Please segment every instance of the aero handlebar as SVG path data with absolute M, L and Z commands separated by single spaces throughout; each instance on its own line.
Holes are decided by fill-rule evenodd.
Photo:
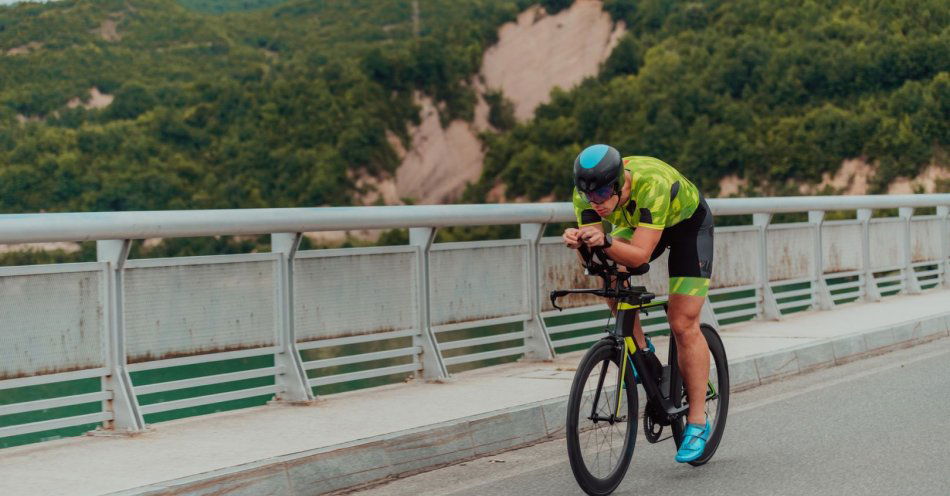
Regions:
M 570 294 L 587 294 L 624 301 L 633 301 L 643 304 L 655 298 L 655 294 L 647 292 L 644 286 L 629 286 L 629 277 L 636 275 L 643 275 L 649 271 L 649 264 L 644 264 L 631 270 L 620 270 L 617 263 L 610 258 L 601 247 L 591 248 L 582 244 L 578 250 L 584 262 L 585 271 L 588 275 L 600 277 L 605 281 L 602 289 L 581 289 L 559 290 L 551 291 L 550 296 L 552 306 L 559 310 L 563 309 L 556 304 L 557 298 Z

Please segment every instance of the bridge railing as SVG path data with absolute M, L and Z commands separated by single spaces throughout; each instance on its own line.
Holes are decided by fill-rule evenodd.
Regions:
M 97 262 L 0 268 L 0 439 L 69 427 L 101 425 L 110 431 L 139 431 L 171 412 L 256 398 L 302 403 L 347 384 L 415 377 L 438 379 L 464 369 L 516 358 L 546 359 L 593 342 L 606 314 L 602 302 L 581 298 L 565 300 L 567 311 L 554 312 L 545 296 L 551 289 L 589 286 L 597 282 L 583 275 L 572 252 L 561 245 L 559 237 L 543 237 L 545 225 L 574 220 L 570 204 L 518 204 L 0 215 L 0 243 L 97 240 Z M 793 311 L 830 308 L 858 298 L 873 301 L 894 293 L 913 293 L 950 283 L 950 194 L 877 196 L 716 199 L 708 201 L 716 216 L 752 215 L 753 224 L 716 228 L 714 276 L 703 319 L 726 325 L 750 319 L 777 319 Z M 131 239 L 262 234 L 271 233 L 271 253 L 129 260 Z M 409 228 L 409 245 L 299 251 L 302 233 L 316 231 Z M 440 227 L 520 224 L 519 239 L 453 243 L 433 243 Z M 660 294 L 667 292 L 665 254 L 642 282 Z M 645 322 L 647 332 L 663 332 L 667 326 L 662 314 L 651 314 Z M 807 222 L 771 223 L 774 214 L 807 213 Z M 827 220 L 828 212 L 855 211 L 855 219 Z M 898 209 L 898 217 L 872 217 L 879 209 Z M 914 208 L 932 208 L 934 214 L 914 215 Z M 240 368 L 224 366 L 239 360 Z

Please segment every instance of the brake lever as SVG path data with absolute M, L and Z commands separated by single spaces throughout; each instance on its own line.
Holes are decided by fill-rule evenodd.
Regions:
M 556 303 L 556 299 L 568 293 L 560 290 L 555 290 L 550 292 L 550 298 L 552 306 L 559 311 L 563 311 L 563 308 L 558 306 Z

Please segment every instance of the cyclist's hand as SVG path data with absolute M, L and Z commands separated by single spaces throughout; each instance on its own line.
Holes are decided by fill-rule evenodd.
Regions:
M 582 243 L 580 239 L 580 235 L 581 231 L 575 228 L 568 228 L 563 232 L 562 238 L 566 246 L 572 249 L 576 249 L 580 247 Z
M 603 246 L 605 238 L 604 232 L 597 229 L 584 229 L 581 234 L 581 238 L 586 245 L 590 247 L 596 247 Z

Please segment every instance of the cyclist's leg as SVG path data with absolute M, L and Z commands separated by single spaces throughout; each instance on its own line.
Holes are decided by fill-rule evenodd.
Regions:
M 670 285 L 669 313 L 668 318 L 673 332 L 676 337 L 680 370 L 686 384 L 690 407 L 686 422 L 699 425 L 705 425 L 704 401 L 709 371 L 709 348 L 700 330 L 700 312 L 708 290 L 712 264 L 713 228 L 712 216 L 705 201 L 701 200 L 698 210 L 692 217 L 670 229 L 671 238 L 669 263 Z
M 676 338 L 679 368 L 687 389 L 687 396 L 690 406 L 686 422 L 699 425 L 705 425 L 705 414 L 704 407 L 710 362 L 708 345 L 699 328 L 699 316 L 705 297 L 692 295 L 674 293 L 670 295 L 669 304 L 669 321 Z

